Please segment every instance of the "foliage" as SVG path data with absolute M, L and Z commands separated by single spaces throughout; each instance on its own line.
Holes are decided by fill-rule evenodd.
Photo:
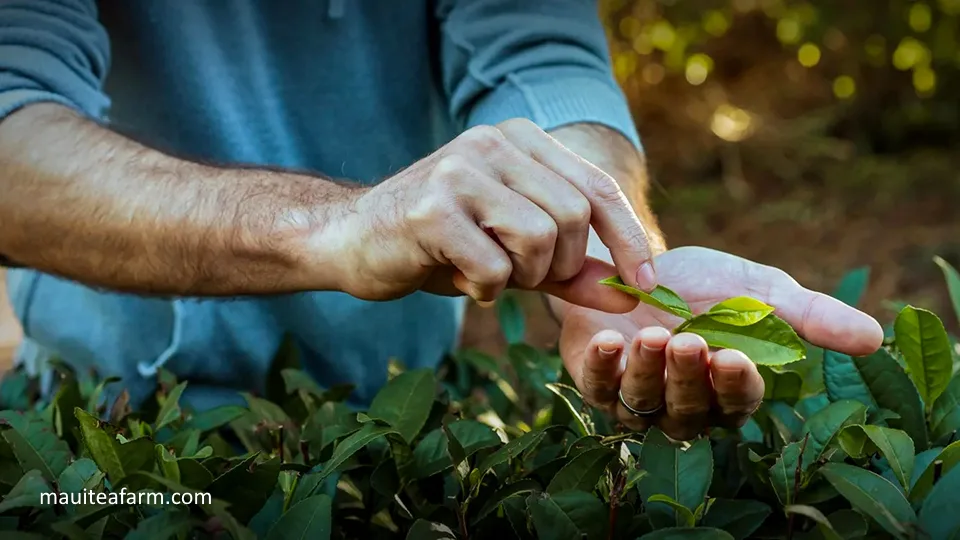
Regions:
M 188 384 L 162 372 L 154 399 L 131 411 L 125 392 L 109 407 L 97 406 L 104 389 L 116 380 L 98 381 L 57 364 L 57 387 L 49 399 L 34 400 L 34 380 L 21 370 L 7 374 L 0 389 L 0 459 L 0 536 L 15 538 L 385 538 L 447 539 L 488 538 L 602 539 L 615 538 L 947 538 L 960 532 L 960 466 L 960 376 L 956 376 L 957 352 L 942 345 L 950 340 L 935 314 L 905 306 L 882 350 L 859 359 L 809 346 L 793 363 L 759 366 L 768 384 L 764 405 L 740 430 L 716 430 L 696 441 L 676 444 L 655 428 L 645 434 L 624 432 L 584 404 L 557 356 L 514 340 L 503 359 L 463 350 L 439 370 L 396 370 L 365 413 L 347 407 L 348 388 L 322 389 L 298 367 L 296 343 L 288 340 L 278 353 L 265 397 L 245 394 L 246 404 L 196 412 L 179 399 Z M 661 288 L 651 295 L 632 293 L 681 317 L 677 331 L 723 326 L 731 336 L 757 336 L 757 326 L 773 320 L 772 307 L 746 298 L 730 299 L 695 317 L 677 295 Z M 211 499 L 176 505 L 136 499 L 137 493 L 211 494 Z M 868 277 L 862 270 L 845 279 L 834 295 L 855 305 Z M 523 326 L 522 311 L 510 307 L 499 310 L 505 330 L 515 336 Z M 938 260 L 955 291 L 955 273 Z

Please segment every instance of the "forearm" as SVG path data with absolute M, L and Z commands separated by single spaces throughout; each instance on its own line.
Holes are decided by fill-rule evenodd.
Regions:
M 549 133 L 566 147 L 605 172 L 615 179 L 630 202 L 646 231 L 652 253 L 657 255 L 667 250 L 664 236 L 648 203 L 649 181 L 644 156 L 636 149 L 632 143 L 615 130 L 596 124 L 579 123 L 566 126 L 554 130 Z M 610 252 L 592 229 L 587 251 L 590 256 L 607 261 L 611 261 Z M 554 297 L 549 297 L 552 310 L 562 319 L 570 305 Z
M 304 175 L 251 169 L 225 169 L 183 161 L 139 145 L 57 105 L 41 104 L 25 107 L 0 124 L 0 252 L 15 263 L 99 287 L 148 294 L 223 295 L 278 293 L 307 289 L 322 290 L 336 287 L 333 267 L 306 270 L 301 251 L 306 235 L 315 238 L 333 216 L 338 200 L 347 199 L 350 188 Z M 309 243 L 319 249 L 324 242 Z

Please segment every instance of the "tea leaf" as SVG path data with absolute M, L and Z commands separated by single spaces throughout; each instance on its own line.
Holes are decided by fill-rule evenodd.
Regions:
M 853 270 L 844 275 L 832 294 L 837 299 L 853 307 L 857 307 L 861 300 L 869 282 L 870 272 L 870 267 L 864 266 Z
M 322 494 L 305 498 L 291 507 L 274 525 L 267 534 L 267 540 L 312 539 L 329 540 L 332 532 L 332 501 L 329 496 Z
M 854 508 L 871 517 L 890 534 L 898 538 L 907 538 L 908 526 L 916 522 L 916 515 L 902 493 L 888 480 L 870 471 L 851 465 L 840 463 L 827 463 L 818 470 L 841 495 L 849 501 Z
M 896 343 L 903 355 L 909 370 L 909 374 L 925 404 L 932 405 L 948 385 L 952 375 L 953 365 L 950 343 L 943 325 L 939 318 L 929 311 L 909 306 L 901 311 L 895 322 Z
M 800 459 L 800 454 L 802 446 L 800 442 L 794 442 L 783 447 L 781 454 L 770 468 L 770 481 L 779 500 L 783 506 L 794 504 L 794 494 L 796 490 L 796 472 Z
M 684 319 L 688 319 L 692 317 L 692 313 L 688 304 L 673 291 L 659 284 L 650 294 L 629 286 L 623 283 L 622 279 L 618 276 L 614 276 L 601 280 L 600 283 L 630 295 L 644 303 L 666 312 L 673 314 Z
M 960 320 L 960 274 L 957 270 L 941 257 L 937 256 L 933 260 L 941 269 L 947 282 L 949 295 L 950 296 L 957 319 Z
M 919 526 L 929 538 L 955 538 L 960 531 L 960 514 L 957 510 L 960 506 L 960 468 L 954 468 L 940 479 L 926 498 L 919 513 Z
M 448 527 L 440 523 L 432 522 L 423 519 L 419 519 L 414 522 L 409 531 L 406 538 L 410 540 L 457 540 L 456 534 Z
M 747 538 L 755 532 L 772 512 L 770 506 L 760 501 L 745 499 L 716 499 L 713 505 L 703 518 L 701 526 L 725 530 L 736 538 Z
M 393 378 L 375 397 L 368 411 L 370 417 L 387 421 L 410 444 L 426 423 L 434 400 L 436 383 L 433 369 L 424 368 L 402 373 Z
M 222 427 L 235 420 L 247 412 L 245 408 L 233 405 L 227 405 L 210 409 L 193 415 L 186 423 L 183 427 L 183 430 L 196 430 L 202 432 L 211 431 Z
M 721 529 L 708 528 L 704 527 L 672 527 L 657 530 L 646 534 L 640 537 L 641 540 L 734 540 L 734 537 L 729 533 Z
M 960 429 L 960 375 L 953 378 L 939 398 L 934 402 L 930 416 L 930 425 L 932 437 L 935 441 L 948 436 Z
M 426 435 L 417 445 L 413 451 L 414 469 L 417 478 L 424 478 L 440 472 L 453 465 L 448 452 L 448 440 L 441 428 L 437 428 Z M 461 420 L 448 425 L 454 436 L 461 445 L 467 458 L 480 450 L 497 446 L 501 444 L 500 439 L 490 427 L 472 420 Z
M 484 475 L 495 467 L 501 464 L 517 458 L 526 452 L 536 448 L 546 435 L 545 431 L 540 430 L 526 433 L 519 437 L 510 441 L 482 461 L 478 467 L 481 475 Z
M 685 323 L 684 331 L 701 335 L 710 346 L 714 347 L 739 350 L 751 359 L 754 363 L 762 365 L 784 365 L 804 359 L 806 349 L 803 343 L 791 327 L 783 320 L 771 314 L 750 326 L 735 326 L 718 322 L 705 315 L 701 315 Z
M 605 539 L 607 510 L 604 503 L 591 494 L 580 491 L 568 491 L 552 496 L 545 494 L 541 496 L 531 496 L 532 500 L 529 507 L 533 524 L 539 538 L 585 538 L 589 540 L 600 540 Z
M 855 425 L 844 428 L 839 437 L 841 444 L 846 452 L 853 457 L 863 457 L 879 451 L 887 460 L 895 476 L 906 491 L 910 489 L 915 457 L 913 441 L 906 433 L 900 430 L 872 425 Z
M 810 435 L 804 455 L 804 469 L 819 460 L 830 444 L 841 430 L 848 425 L 861 424 L 866 423 L 866 409 L 863 404 L 849 400 L 841 400 L 833 403 L 810 417 L 804 425 L 803 433 Z
M 331 474 L 335 472 L 351 457 L 374 440 L 389 434 L 399 434 L 399 432 L 391 427 L 379 426 L 373 423 L 364 424 L 361 429 L 340 442 L 335 448 L 332 457 L 323 466 L 319 474 L 318 483 Z
M 151 540 L 159 538 L 174 538 L 188 531 L 196 525 L 200 523 L 199 520 L 191 519 L 189 513 L 185 511 L 175 509 L 161 512 L 141 521 L 125 536 L 125 540 Z
M 508 344 L 518 344 L 523 342 L 525 335 L 525 318 L 523 310 L 515 294 L 508 292 L 496 301 L 497 315 L 501 330 L 505 339 Z
M 838 534 L 826 516 L 822 514 L 819 510 L 811 506 L 803 505 L 789 505 L 784 508 L 785 513 L 790 514 L 798 514 L 809 518 L 815 521 L 821 533 L 826 540 L 843 540 L 842 536 Z
M 233 466 L 216 478 L 205 490 L 215 498 L 230 504 L 230 513 L 244 524 L 260 509 L 270 496 L 278 479 L 280 463 L 278 458 L 258 462 L 259 454 L 255 453 Z
M 909 498 L 912 504 L 917 505 L 925 499 L 933 487 L 938 466 L 942 476 L 948 473 L 960 462 L 960 441 L 955 441 L 946 447 L 936 456 L 935 460 L 931 461 L 915 481 L 909 494 Z
M 181 410 L 179 404 L 179 400 L 188 382 L 184 381 L 175 386 L 166 397 L 162 406 L 157 415 L 154 429 L 157 431 L 180 418 L 181 414 Z
M 534 480 L 530 479 L 523 479 L 502 487 L 489 498 L 478 512 L 471 522 L 474 525 L 482 520 L 492 512 L 496 510 L 508 499 L 517 495 L 541 491 L 540 484 Z
M 2 437 L 9 445 L 21 467 L 24 471 L 39 470 L 47 481 L 55 481 L 66 467 L 70 460 L 71 454 L 69 447 L 62 439 L 58 438 L 51 425 L 39 418 L 28 418 L 5 411 L 0 414 L 0 419 L 11 427 L 2 430 Z
M 75 412 L 80 424 L 84 443 L 100 470 L 104 471 L 108 479 L 113 483 L 118 483 L 128 475 L 135 471 L 141 470 L 154 461 L 154 445 L 149 439 L 143 438 L 133 440 L 122 444 L 115 438 L 110 435 L 100 426 L 100 422 L 93 416 L 77 408 Z
M 918 391 L 898 362 L 885 349 L 881 349 L 867 357 L 855 357 L 853 360 L 864 381 L 880 408 L 889 410 L 899 415 L 900 419 L 888 420 L 888 426 L 905 431 L 913 440 L 916 448 L 925 449 L 929 445 L 927 436 L 925 415 Z
M 677 515 L 680 522 L 677 526 L 686 527 L 694 527 L 696 520 L 694 513 L 688 508 L 667 495 L 663 494 L 654 494 L 648 498 L 646 504 L 657 502 L 663 503 L 673 508 Z
M 589 450 L 578 455 L 563 466 L 549 483 L 546 490 L 549 494 L 554 495 L 569 490 L 592 492 L 607 466 L 616 454 L 608 448 L 599 448 Z
M 656 494 L 666 494 L 687 508 L 695 508 L 705 500 L 713 475 L 713 459 L 710 442 L 706 439 L 698 440 L 685 450 L 671 443 L 659 429 L 651 428 L 647 433 L 639 459 L 641 468 L 649 472 L 638 483 L 641 495 L 644 501 Z M 654 525 L 661 526 L 682 525 L 682 517 L 661 503 L 647 506 Z
M 825 387 L 831 400 L 836 401 L 844 399 L 851 399 L 866 404 L 868 413 L 877 410 L 877 405 L 872 394 L 863 379 L 854 361 L 850 356 L 833 351 L 826 350 L 824 354 L 823 363 L 823 374 Z
M 774 312 L 775 308 L 753 298 L 742 296 L 725 300 L 713 306 L 705 315 L 717 322 L 734 326 L 749 326 L 758 322 L 770 314 Z

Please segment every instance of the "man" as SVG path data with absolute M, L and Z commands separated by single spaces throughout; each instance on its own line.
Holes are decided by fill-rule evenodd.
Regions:
M 585 398 L 638 430 L 656 423 L 676 438 L 691 438 L 710 424 L 740 425 L 760 402 L 764 384 L 752 362 L 736 351 L 709 352 L 701 337 L 667 332 L 668 319 L 595 282 L 618 272 L 627 283 L 650 290 L 658 281 L 676 290 L 697 308 L 743 293 L 767 301 L 809 341 L 856 355 L 875 351 L 883 336 L 875 320 L 826 296 L 806 290 L 781 271 L 707 249 L 685 248 L 668 251 L 647 206 L 641 146 L 626 103 L 610 73 L 605 37 L 592 0 L 360 0 L 233 1 L 5 0 L 0 3 L 0 251 L 11 266 L 10 295 L 26 336 L 19 359 L 34 367 L 57 355 L 81 368 L 123 377 L 135 400 L 149 390 L 161 365 L 190 382 L 188 399 L 201 408 L 236 399 L 236 390 L 260 388 L 270 359 L 287 331 L 297 337 L 309 372 L 322 384 L 356 383 L 355 403 L 364 404 L 384 384 L 387 359 L 397 357 L 410 367 L 432 366 L 455 345 L 466 296 L 491 301 L 507 286 L 546 292 L 562 324 L 561 353 Z

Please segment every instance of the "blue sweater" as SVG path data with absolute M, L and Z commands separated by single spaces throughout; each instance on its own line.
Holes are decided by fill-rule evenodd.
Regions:
M 0 0 L 0 119 L 28 103 L 57 101 L 152 147 L 191 160 L 290 167 L 368 183 L 379 181 L 433 151 L 467 127 L 526 116 L 547 130 L 571 123 L 596 122 L 618 130 L 640 146 L 627 104 L 611 74 L 605 38 L 595 2 L 588 0 L 50 0 Z M 146 298 L 100 291 L 25 268 L 8 272 L 11 298 L 26 335 L 18 360 L 39 371 L 49 357 L 63 358 L 83 370 L 94 367 L 103 375 L 120 375 L 136 400 L 152 389 L 159 365 L 190 381 L 189 400 L 203 408 L 237 398 L 236 390 L 262 390 L 268 365 L 285 332 L 298 337 L 305 368 L 322 384 L 356 383 L 355 404 L 364 405 L 385 382 L 387 361 L 394 357 L 409 367 L 434 366 L 456 346 L 465 302 L 419 293 L 394 302 L 370 303 L 339 293 L 312 293 L 228 300 Z

